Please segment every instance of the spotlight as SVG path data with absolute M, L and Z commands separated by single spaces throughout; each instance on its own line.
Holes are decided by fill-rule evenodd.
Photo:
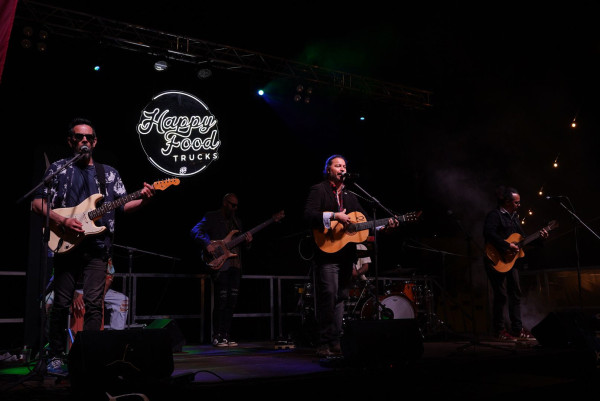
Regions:
M 154 67 L 155 70 L 158 71 L 163 71 L 168 69 L 168 65 L 166 61 L 161 61 L 163 60 L 155 62 Z
M 212 71 L 209 69 L 203 68 L 205 69 L 200 69 L 197 73 L 197 77 L 200 79 L 206 79 L 212 76 Z
M 23 35 L 26 37 L 32 37 L 33 35 L 33 28 L 29 26 L 25 26 L 23 29 Z
M 21 40 L 21 45 L 24 49 L 28 49 L 32 47 L 32 43 L 31 40 L 25 38 Z

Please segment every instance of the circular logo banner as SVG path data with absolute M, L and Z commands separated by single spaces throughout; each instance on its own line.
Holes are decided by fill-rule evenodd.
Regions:
M 150 162 L 160 170 L 168 174 L 178 176 L 189 176 L 199 173 L 209 166 L 212 161 L 218 159 L 220 142 L 216 117 L 211 114 L 206 104 L 196 97 L 185 92 L 172 90 L 161 93 L 153 97 L 150 103 L 143 109 L 136 129 L 143 149 Z

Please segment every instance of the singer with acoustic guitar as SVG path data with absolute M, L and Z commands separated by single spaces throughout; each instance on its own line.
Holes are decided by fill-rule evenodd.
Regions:
M 521 313 L 521 301 L 522 293 L 520 284 L 519 271 L 524 261 L 523 242 L 516 240 L 525 236 L 520 223 L 518 212 L 521 202 L 520 194 L 515 188 L 502 186 L 496 189 L 497 206 L 486 214 L 483 227 L 483 234 L 486 246 L 486 253 L 484 257 L 485 270 L 489 280 L 492 291 L 492 326 L 498 339 L 504 341 L 528 340 L 533 339 L 532 335 L 523 325 Z M 548 232 L 552 225 L 540 229 L 535 235 L 537 244 L 548 237 Z M 504 309 L 508 305 L 509 327 L 505 324 Z
M 68 325 L 68 317 L 79 278 L 83 281 L 83 299 L 85 307 L 83 330 L 101 330 L 104 293 L 107 267 L 113 241 L 116 211 L 131 212 L 137 210 L 155 195 L 155 188 L 147 183 L 136 193 L 128 195 L 120 175 L 115 168 L 97 162 L 91 157 L 99 140 L 90 120 L 75 117 L 68 126 L 67 141 L 73 156 L 56 161 L 49 166 L 44 175 L 46 183 L 37 190 L 32 201 L 32 210 L 44 217 L 48 215 L 50 235 L 57 239 L 49 249 L 54 255 L 54 302 L 49 315 L 47 367 L 48 374 L 64 376 L 68 374 L 66 363 L 66 329 Z M 46 202 L 47 198 L 50 204 L 49 214 Z
M 345 302 L 348 298 L 352 280 L 353 263 L 357 260 L 357 250 L 356 243 L 366 240 L 371 229 L 356 230 L 357 217 L 368 219 L 367 214 L 359 202 L 357 196 L 345 189 L 345 181 L 348 176 L 346 159 L 341 155 L 332 155 L 326 160 L 323 172 L 323 180 L 310 188 L 304 210 L 304 222 L 312 229 L 315 240 L 315 264 L 316 312 L 318 336 L 317 355 L 322 358 L 335 357 L 342 354 L 341 341 L 343 318 Z M 386 218 L 379 228 L 387 227 L 394 228 L 399 225 L 398 219 Z M 371 226 L 377 227 L 376 223 Z

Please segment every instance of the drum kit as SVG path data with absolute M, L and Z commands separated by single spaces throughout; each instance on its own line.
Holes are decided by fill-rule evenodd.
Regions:
M 370 278 L 362 279 L 354 279 L 349 292 L 349 298 L 345 301 L 344 318 L 344 324 L 354 320 L 405 319 L 417 319 L 420 330 L 424 336 L 435 335 L 445 331 L 445 323 L 436 315 L 435 310 L 433 286 L 434 282 L 432 278 L 413 276 L 406 280 L 399 278 L 380 280 L 381 291 L 376 294 L 374 280 Z M 314 290 L 312 281 L 308 281 L 301 287 L 295 288 L 300 295 L 300 299 L 298 303 L 299 311 L 302 317 L 302 325 L 314 326 Z
M 425 278 L 421 279 L 415 277 L 410 280 L 383 281 L 383 291 L 379 294 L 375 295 L 375 286 L 372 279 L 362 280 L 355 280 L 349 292 L 349 297 L 345 304 L 344 321 L 357 320 L 398 319 L 418 319 L 422 328 L 430 331 L 431 320 L 435 318 L 433 293 L 429 279 Z

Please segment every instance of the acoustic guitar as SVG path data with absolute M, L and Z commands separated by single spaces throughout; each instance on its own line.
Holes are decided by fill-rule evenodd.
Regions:
M 524 238 L 520 233 L 512 233 L 505 241 L 509 243 L 513 243 L 518 245 L 519 249 L 518 251 L 499 252 L 494 246 L 488 243 L 485 248 L 486 256 L 493 262 L 493 268 L 499 272 L 505 273 L 512 269 L 517 259 L 525 256 L 523 247 L 540 237 L 540 230 Z M 549 231 L 558 227 L 558 223 L 554 220 L 542 229 Z
M 323 251 L 329 253 L 337 252 L 350 242 L 361 243 L 367 240 L 369 233 L 369 229 L 382 225 L 387 224 L 389 218 L 380 219 L 368 221 L 362 213 L 358 212 L 349 212 L 350 222 L 345 228 L 342 223 L 332 220 L 330 229 L 313 229 L 313 235 L 317 246 Z M 422 213 L 421 211 L 418 212 L 412 212 L 399 216 L 395 216 L 395 219 L 402 223 L 417 221 Z

